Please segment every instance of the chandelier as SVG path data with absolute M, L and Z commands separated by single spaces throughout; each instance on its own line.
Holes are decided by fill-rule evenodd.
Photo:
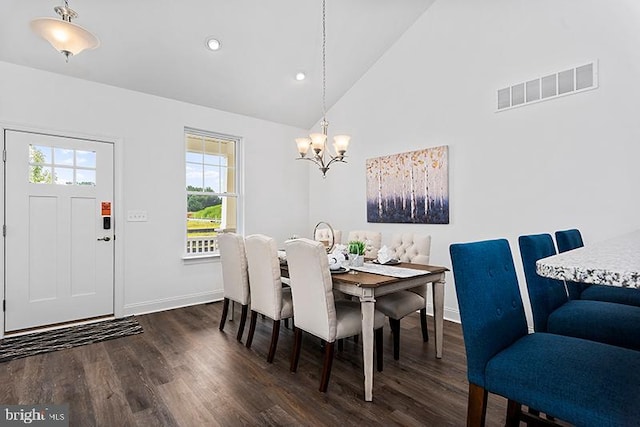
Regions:
M 306 160 L 311 161 L 317 165 L 325 178 L 330 165 L 335 162 L 345 162 L 345 154 L 351 137 L 348 135 L 335 135 L 333 144 L 335 155 L 328 153 L 327 146 L 327 132 L 329 123 L 326 119 L 326 0 L 323 0 L 322 5 L 322 108 L 323 118 L 321 122 L 321 133 L 313 133 L 306 137 L 295 139 L 300 156 L 296 160 Z M 312 153 L 308 158 L 307 155 L 311 148 Z
M 68 6 L 68 0 L 64 0 L 64 6 L 58 6 L 54 8 L 55 12 L 61 17 L 61 20 L 53 18 L 42 18 L 34 19 L 30 24 L 31 29 L 38 35 L 46 40 L 57 50 L 64 55 L 68 63 L 69 56 L 76 55 L 86 49 L 93 49 L 99 46 L 100 42 L 94 35 L 82 27 L 72 23 L 71 20 L 77 18 L 78 14 Z

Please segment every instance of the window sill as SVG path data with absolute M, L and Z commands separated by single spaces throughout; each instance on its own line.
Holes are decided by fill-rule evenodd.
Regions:
M 191 264 L 206 263 L 220 259 L 220 254 L 198 254 L 194 255 L 190 254 L 186 254 L 182 256 L 183 263 L 187 264 Z

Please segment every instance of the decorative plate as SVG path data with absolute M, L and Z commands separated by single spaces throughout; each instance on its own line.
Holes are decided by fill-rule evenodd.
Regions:
M 381 265 L 396 265 L 402 263 L 398 260 L 396 259 L 392 259 L 387 262 Z M 378 260 L 376 259 L 374 259 L 371 263 L 380 264 Z

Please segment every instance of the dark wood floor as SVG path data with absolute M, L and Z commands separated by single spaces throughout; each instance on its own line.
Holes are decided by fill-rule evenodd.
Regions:
M 385 326 L 384 371 L 374 376 L 374 402 L 364 402 L 361 344 L 348 340 L 342 353 L 337 353 L 328 392 L 324 395 L 318 391 L 322 355 L 319 340 L 305 335 L 299 368 L 296 374 L 289 373 L 289 356 L 293 341 L 293 331 L 282 328 L 275 362 L 271 365 L 266 363 L 272 321 L 259 318 L 251 350 L 235 340 L 238 321 L 227 322 L 224 333 L 217 330 L 222 304 L 212 303 L 146 315 L 137 317 L 145 329 L 143 334 L 12 361 L 0 364 L 0 404 L 69 404 L 71 426 L 131 426 L 342 425 L 461 426 L 465 424 L 467 387 L 464 349 L 460 325 L 445 321 L 443 359 L 435 360 L 433 342 L 422 343 L 418 315 L 412 315 L 402 321 L 401 359 L 393 361 L 390 330 Z M 486 425 L 503 425 L 506 405 L 505 399 L 491 396 Z M 430 333 L 433 338 L 433 319 L 429 318 Z

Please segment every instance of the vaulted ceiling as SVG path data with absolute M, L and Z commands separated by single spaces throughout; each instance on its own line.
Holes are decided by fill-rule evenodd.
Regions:
M 99 48 L 81 53 L 67 62 L 45 41 L 31 32 L 28 22 L 37 17 L 58 17 L 53 10 L 62 0 L 2 0 L 5 15 L 0 30 L 0 60 L 43 70 L 303 128 L 309 128 L 321 118 L 321 0 L 69 0 L 69 5 L 80 15 L 73 22 L 93 32 L 101 41 Z M 435 0 L 327 0 L 327 108 L 336 102 L 430 6 Z M 204 46 L 208 36 L 218 37 L 223 46 L 214 53 Z M 299 70 L 307 74 L 305 81 L 296 81 L 294 77 Z

